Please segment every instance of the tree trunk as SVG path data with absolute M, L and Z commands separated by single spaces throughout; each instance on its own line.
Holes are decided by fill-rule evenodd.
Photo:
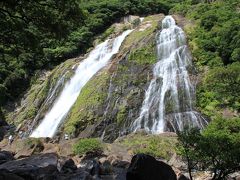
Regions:
M 190 164 L 190 160 L 188 156 L 187 157 L 187 161 L 188 167 L 188 171 L 190 179 L 191 180 L 193 180 L 191 172 L 191 168 L 192 169 Z

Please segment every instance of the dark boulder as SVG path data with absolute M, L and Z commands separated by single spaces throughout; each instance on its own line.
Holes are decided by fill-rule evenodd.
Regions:
M 190 179 L 185 176 L 186 175 L 180 174 L 178 178 L 178 180 L 188 180 Z
M 57 176 L 57 178 L 55 179 L 60 180 L 96 180 L 96 178 L 94 179 L 88 172 L 84 171 L 80 171 L 78 170 L 77 172 L 67 175 Z
M 14 174 L 23 178 L 23 179 L 34 180 L 45 179 L 45 180 L 49 179 L 50 180 L 54 175 L 58 173 L 57 167 L 58 159 L 57 155 L 52 153 L 49 154 L 37 155 L 29 157 L 24 159 L 18 160 L 9 161 L 0 165 L 0 171 L 5 171 Z
M 3 170 L 1 170 L 0 173 L 0 180 L 25 180 L 23 178 L 17 175 L 7 171 Z
M 0 164 L 2 164 L 8 161 L 14 160 L 13 154 L 11 152 L 5 151 L 0 151 Z
M 77 170 L 77 167 L 72 159 L 61 159 L 60 161 L 59 159 L 60 165 L 60 169 L 59 169 L 61 173 L 71 173 Z
M 81 162 L 81 164 L 82 168 L 86 171 L 91 175 L 93 176 L 97 176 L 98 177 L 100 173 L 100 165 L 98 161 L 94 159 L 88 159 L 90 160 L 86 159 L 88 160 L 83 160 L 83 162 Z
M 127 180 L 176 180 L 176 175 L 171 167 L 165 163 L 164 162 L 158 161 L 153 157 L 148 155 L 142 154 L 137 154 L 132 158 L 131 163 L 128 169 L 126 177 Z

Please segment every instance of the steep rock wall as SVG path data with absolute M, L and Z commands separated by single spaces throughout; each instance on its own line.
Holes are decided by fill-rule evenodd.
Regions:
M 139 114 L 139 113 L 147 86 L 152 75 L 152 65 L 157 61 L 156 52 L 155 36 L 158 31 L 160 23 L 164 16 L 163 14 L 146 17 L 142 23 L 127 37 L 122 46 L 120 51 L 108 66 L 104 69 L 87 84 L 83 89 L 77 101 L 69 114 L 65 124 L 62 128 L 64 132 L 72 136 L 89 137 L 89 136 L 100 137 L 110 141 L 116 139 L 121 134 L 127 133 L 129 125 Z
M 11 124 L 15 125 L 17 131 L 23 131 L 27 135 L 36 127 L 49 109 L 51 107 L 66 83 L 73 74 L 76 68 L 81 61 L 86 58 L 88 54 L 84 54 L 86 55 L 71 59 L 68 60 L 56 67 L 51 71 L 46 71 L 38 72 L 33 80 L 31 86 L 22 99 L 14 104 L 4 107 L 4 111 L 7 121 Z M 122 32 L 127 29 L 134 28 L 139 24 L 140 20 L 138 16 L 130 16 L 123 19 L 122 22 L 113 24 L 105 33 L 96 38 L 95 45 L 96 45 L 103 41 L 107 38 L 112 38 L 118 36 Z M 85 94 L 83 90 L 83 97 L 86 97 L 86 92 Z M 96 82 L 101 83 L 102 81 Z M 93 102 L 91 100 L 90 104 Z M 108 76 L 105 77 L 108 78 Z
M 20 102 L 15 104 L 15 110 L 11 112 L 11 111 L 7 114 L 6 118 L 8 122 L 16 125 L 17 130 L 21 130 L 27 133 L 29 130 L 37 125 L 39 120 L 44 116 L 49 107 L 53 104 L 55 99 L 58 95 L 63 87 L 66 81 L 71 77 L 74 72 L 74 65 L 82 58 L 77 58 L 71 59 L 53 69 L 51 72 L 47 71 L 42 72 L 35 76 L 38 76 L 34 82 L 33 82 L 31 87 L 24 96 Z

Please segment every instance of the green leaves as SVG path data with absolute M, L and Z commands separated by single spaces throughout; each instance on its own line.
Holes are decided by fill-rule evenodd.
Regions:
M 217 1 L 210 3 L 204 3 L 199 1 L 198 3 L 192 3 L 192 1 L 185 1 L 182 3 L 175 6 L 171 11 L 185 14 L 188 17 L 196 21 L 197 26 L 191 33 L 190 39 L 196 42 L 198 46 L 199 50 L 193 50 L 193 55 L 198 61 L 197 63 L 200 65 L 207 65 L 211 67 L 222 65 L 221 62 L 225 65 L 235 62 L 240 60 L 237 54 L 239 52 L 238 48 L 240 47 L 240 35 L 239 31 L 240 27 L 240 15 L 236 7 L 239 2 L 233 0 L 231 1 Z
M 210 70 L 203 80 L 199 86 L 197 96 L 198 101 L 198 105 L 205 114 L 210 116 L 216 115 L 216 111 L 220 108 L 231 108 L 238 111 L 240 110 L 239 107 L 238 102 L 240 102 L 240 64 L 238 63 L 234 63 L 226 67 L 220 67 Z M 211 106 L 212 108 L 209 107 Z
M 240 118 L 226 119 L 220 118 L 216 118 L 211 122 L 207 128 L 200 133 L 200 131 L 196 129 L 186 129 L 178 134 L 180 145 L 180 153 L 183 157 L 187 159 L 189 169 L 192 170 L 193 168 L 197 169 L 206 170 L 211 170 L 215 174 L 213 179 L 224 179 L 227 175 L 236 171 L 240 168 Z
M 63 0 L 59 1 L 51 0 L 44 1 L 38 0 L 32 0 L 28 1 L 24 0 L 20 1 L 12 0 L 14 1 L 4 1 L 0 3 L 1 6 L 0 11 L 0 21 L 1 25 L 0 30 L 0 44 L 2 56 L 0 58 L 1 64 L 4 64 L 4 70 L 0 70 L 0 83 L 2 83 L 8 96 L 0 103 L 5 103 L 6 99 L 16 97 L 26 88 L 30 77 L 36 69 L 43 68 L 49 62 L 51 57 L 45 55 L 43 49 L 46 47 L 60 48 L 62 53 L 64 48 L 64 53 L 69 53 L 71 50 L 66 50 L 61 43 L 64 39 L 68 37 L 71 32 L 77 29 L 78 26 L 82 25 L 84 16 L 76 0 Z

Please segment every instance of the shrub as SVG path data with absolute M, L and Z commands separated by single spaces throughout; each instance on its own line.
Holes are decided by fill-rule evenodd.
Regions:
M 103 145 L 100 141 L 99 139 L 95 138 L 89 138 L 87 139 L 80 139 L 77 143 L 73 145 L 73 152 L 76 154 L 81 156 L 85 154 L 94 153 L 101 153 L 103 149 Z

